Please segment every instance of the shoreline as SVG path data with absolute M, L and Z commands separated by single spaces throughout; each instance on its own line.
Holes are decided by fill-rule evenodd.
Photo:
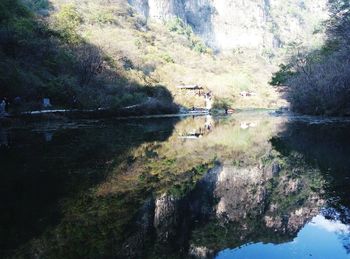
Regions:
M 61 109 L 55 109 L 53 110 L 43 110 L 31 111 L 23 112 L 19 114 L 9 114 L 0 118 L 0 125 L 5 124 L 11 124 L 17 122 L 26 122 L 49 121 L 55 120 L 62 121 L 67 120 L 90 119 L 121 119 L 156 118 L 182 117 L 187 116 L 197 116 L 210 115 L 209 111 L 201 112 L 166 112 L 162 113 L 158 112 L 153 113 L 149 111 L 116 111 L 104 109 L 94 110 L 81 110 L 73 109 L 75 110 Z
M 312 124 L 335 123 L 343 122 L 346 123 L 350 123 L 350 116 L 316 116 L 299 114 L 288 111 L 280 111 L 280 109 L 266 108 L 241 108 L 239 109 L 235 109 L 233 113 L 225 114 L 223 110 L 212 110 L 212 112 L 200 110 L 193 112 L 190 109 L 187 113 L 182 111 L 175 113 L 159 113 L 147 114 L 137 113 L 129 114 L 106 110 L 46 110 L 25 112 L 19 115 L 15 115 L 3 117 L 0 117 L 0 127 L 10 127 L 18 125 L 24 125 L 28 123 L 53 122 L 71 122 L 77 120 L 101 120 L 110 119 L 115 120 L 150 119 L 173 118 L 179 118 L 193 116 L 211 116 L 215 117 L 228 116 L 233 116 L 241 114 L 260 113 L 266 113 L 270 116 L 282 117 L 286 117 L 288 121 L 298 121 Z
M 17 114 L 10 114 L 0 117 L 0 123 L 4 121 L 12 121 L 19 120 L 28 121 L 53 120 L 76 119 L 108 119 L 106 118 L 120 119 L 155 118 L 181 117 L 188 116 L 198 116 L 211 115 L 213 116 L 228 115 L 245 112 L 245 113 L 256 112 L 271 112 L 275 116 L 287 116 L 292 119 L 306 119 L 333 120 L 337 119 L 339 120 L 344 119 L 349 120 L 350 116 L 334 116 L 301 114 L 285 110 L 284 112 L 279 108 L 259 108 L 250 107 L 246 108 L 236 108 L 233 113 L 226 114 L 223 110 L 218 109 L 206 110 L 201 109 L 195 110 L 189 110 L 185 111 L 181 110 L 177 112 L 157 112 L 133 110 L 134 111 L 99 109 L 95 110 L 91 109 L 82 110 L 76 109 L 64 109 L 42 110 L 28 111 Z

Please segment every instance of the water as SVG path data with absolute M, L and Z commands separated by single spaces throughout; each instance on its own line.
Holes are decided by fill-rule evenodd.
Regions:
M 258 258 L 350 258 L 350 134 L 350 122 L 338 119 L 326 120 L 320 118 L 275 116 L 265 112 L 244 112 L 225 117 L 150 118 L 146 119 L 52 122 L 23 124 L 0 128 L 0 207 L 0 256 L 7 258 Z

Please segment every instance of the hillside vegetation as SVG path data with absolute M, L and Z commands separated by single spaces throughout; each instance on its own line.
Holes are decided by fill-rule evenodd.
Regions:
M 62 5 L 57 11 L 50 1 L 29 1 L 23 2 L 19 1 L 1 0 L 1 6 L 0 79 L 1 95 L 13 100 L 17 95 L 21 100 L 21 109 L 33 109 L 40 108 L 40 99 L 48 96 L 56 107 L 92 108 L 102 107 L 115 108 L 145 102 L 149 102 L 154 109 L 163 108 L 167 111 L 173 110 L 172 97 L 163 85 L 142 85 L 126 77 L 118 67 L 116 62 L 100 47 L 92 44 L 80 34 L 80 28 L 85 19 L 73 4 Z
M 21 110 L 40 108 L 40 100 L 45 97 L 50 98 L 54 107 L 99 108 L 120 108 L 137 104 L 144 104 L 147 109 L 160 112 L 176 112 L 175 103 L 185 107 L 204 107 L 204 99 L 179 92 L 176 87 L 181 84 L 197 84 L 212 92 L 219 103 L 223 99 L 234 107 L 276 107 L 280 105 L 278 95 L 267 83 L 272 67 L 267 61 L 254 52 L 236 53 L 225 55 L 215 55 L 193 32 L 191 28 L 177 18 L 164 23 L 145 21 L 123 0 L 96 1 L 33 0 L 19 1 L 1 0 L 0 27 L 1 38 L 0 45 L 0 95 L 13 100 L 18 95 L 21 99 Z M 244 98 L 238 94 L 243 91 L 256 92 L 255 96 Z
M 326 23 L 327 42 L 320 48 L 313 51 L 306 51 L 302 48 L 297 48 L 297 50 L 291 57 L 289 61 L 286 65 L 281 65 L 280 71 L 276 73 L 272 79 L 271 84 L 275 85 L 285 90 L 286 97 L 294 111 L 306 114 L 319 115 L 350 115 L 350 58 L 349 60 L 350 50 L 349 46 L 350 38 L 350 2 L 341 0 L 329 0 L 330 19 Z

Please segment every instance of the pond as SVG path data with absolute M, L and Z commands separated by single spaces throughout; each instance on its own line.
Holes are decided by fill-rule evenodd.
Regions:
M 246 111 L 227 116 L 209 116 L 130 119 L 33 122 L 0 128 L 0 257 L 5 258 L 309 258 L 350 258 L 350 124 L 348 120 L 276 115 L 267 111 Z

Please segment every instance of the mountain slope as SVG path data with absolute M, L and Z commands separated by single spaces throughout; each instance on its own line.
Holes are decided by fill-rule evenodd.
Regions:
M 180 19 L 171 19 L 162 23 L 152 20 L 147 21 L 138 13 L 123 1 L 109 1 L 108 5 L 102 1 L 90 1 L 86 3 L 76 3 L 77 8 L 83 16 L 84 21 L 80 29 L 82 36 L 95 45 L 100 46 L 116 63 L 118 68 L 126 78 L 130 78 L 140 84 L 163 85 L 167 87 L 174 97 L 176 103 L 188 107 L 197 106 L 204 107 L 204 98 L 181 93 L 175 87 L 182 84 L 197 84 L 202 86 L 206 89 L 212 91 L 217 100 L 226 99 L 235 107 L 270 107 L 277 106 L 278 96 L 271 87 L 267 85 L 273 67 L 268 61 L 253 51 L 218 54 L 214 55 L 212 49 L 205 46 L 200 38 L 193 32 L 192 28 Z M 241 99 L 240 92 L 249 91 L 255 92 L 256 96 Z M 55 0 L 57 11 L 65 1 Z M 110 21 L 101 21 L 101 17 L 109 17 Z
M 191 26 L 197 34 L 201 36 L 209 46 L 218 49 L 223 50 L 238 48 L 248 48 L 271 49 L 280 48 L 294 41 L 299 40 L 304 41 L 307 45 L 311 45 L 321 39 L 312 34 L 315 30 L 319 29 L 321 23 L 327 16 L 326 0 L 289 0 L 285 1 L 271 0 L 247 0 L 243 1 L 231 0 L 226 1 L 208 0 L 194 0 L 188 1 L 166 0 L 129 0 L 129 3 L 133 6 L 146 18 L 151 18 L 157 20 L 168 20 L 174 17 L 178 17 Z
M 317 15 L 312 24 L 302 25 L 305 17 L 313 11 L 314 0 L 301 1 L 291 0 L 287 1 L 284 7 L 275 1 L 227 1 L 224 5 L 218 1 L 201 1 L 111 0 L 70 1 L 64 0 L 25 0 L 12 2 L 19 6 L 23 2 L 27 7 L 27 16 L 13 17 L 0 20 L 2 31 L 7 27 L 11 30 L 4 35 L 15 35 L 15 37 L 4 38 L 0 43 L 0 53 L 3 57 L 0 64 L 1 95 L 13 99 L 19 95 L 23 101 L 22 109 L 40 108 L 40 98 L 49 97 L 55 107 L 92 107 L 119 108 L 142 104 L 153 107 L 151 112 L 170 112 L 174 110 L 172 103 L 189 108 L 204 106 L 204 97 L 177 90 L 179 85 L 200 85 L 207 91 L 212 91 L 216 107 L 230 106 L 240 108 L 248 107 L 265 108 L 278 107 L 285 104 L 268 82 L 278 59 L 291 41 L 301 39 L 310 46 L 322 38 L 312 36 L 311 32 L 318 24 L 322 15 L 322 3 L 316 5 Z M 296 23 L 301 35 L 288 33 L 287 28 Z M 302 9 L 304 19 L 291 19 Z M 251 97 L 241 96 L 241 92 L 252 92 Z M 287 40 L 283 35 L 292 35 Z M 288 10 L 300 5 L 299 9 Z M 6 4 L 12 1 L 0 0 Z M 23 19 L 31 25 L 23 23 Z M 41 52 L 33 51 L 40 48 Z

